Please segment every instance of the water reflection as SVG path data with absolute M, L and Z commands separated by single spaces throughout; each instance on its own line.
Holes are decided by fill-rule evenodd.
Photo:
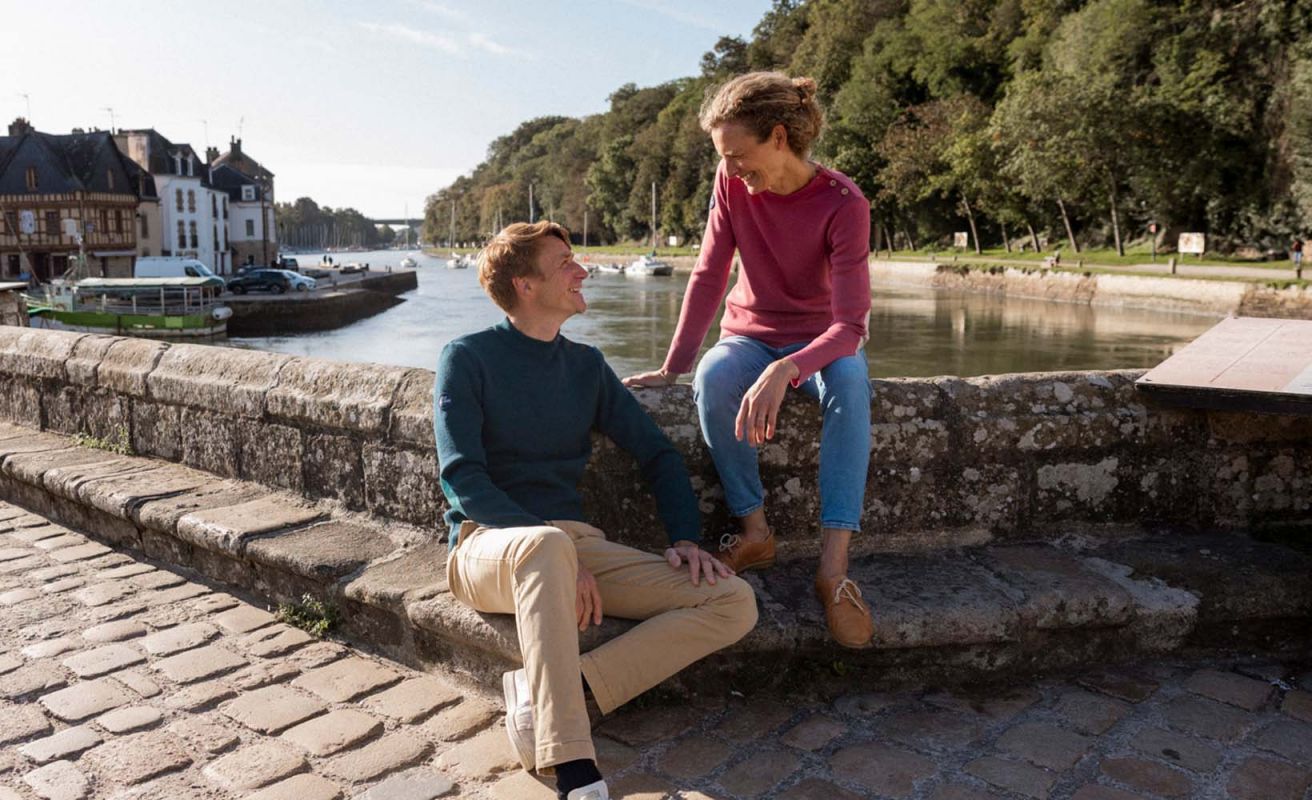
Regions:
M 876 286 L 867 352 L 873 376 L 975 375 L 1027 371 L 1145 367 L 1154 365 L 1216 323 L 1215 317 L 1134 309 L 1096 308 L 1085 305 L 891 286 Z M 474 270 L 446 270 L 440 260 L 422 256 L 418 289 L 406 295 L 406 302 L 382 314 L 336 331 L 292 336 L 231 339 L 229 345 L 341 360 L 433 368 L 441 347 L 451 338 L 498 322 L 503 317 L 482 292 Z M 623 375 L 660 366 L 679 314 L 686 275 L 663 278 L 599 274 L 585 281 L 589 312 L 567 323 L 565 335 L 600 347 L 617 373 Z M 376 265 L 398 262 L 403 253 L 359 253 L 358 259 Z M 718 318 L 704 347 L 718 335 Z

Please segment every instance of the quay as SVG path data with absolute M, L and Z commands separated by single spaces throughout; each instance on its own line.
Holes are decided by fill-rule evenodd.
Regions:
M 336 329 L 385 311 L 404 301 L 399 296 L 418 287 L 417 273 L 412 269 L 397 268 L 390 271 L 378 271 L 335 276 L 331 279 L 319 279 L 319 288 L 307 293 L 263 294 L 225 295 L 223 301 L 234 313 L 228 321 L 227 330 L 229 336 L 263 336 L 302 333 Z
M 874 381 L 872 458 L 863 533 L 854 549 L 854 573 L 876 612 L 876 641 L 869 651 L 841 651 L 826 640 L 808 577 L 813 569 L 818 414 L 803 400 L 785 405 L 781 437 L 761 451 L 781 544 L 780 566 L 751 576 L 762 620 L 747 638 L 599 726 L 620 787 L 684 797 L 1124 798 L 1138 796 L 1305 798 L 1312 782 L 1307 668 L 1312 626 L 1312 560 L 1305 548 L 1312 521 L 1312 417 L 1161 407 L 1134 387 L 1137 370 Z M 101 650 L 77 638 L 95 610 L 142 591 L 97 558 L 126 558 L 268 607 L 312 596 L 336 608 L 344 641 L 376 656 L 466 687 L 470 699 L 518 660 L 513 621 L 464 609 L 447 592 L 431 416 L 431 371 L 0 326 L 0 499 L 12 506 L 0 565 L 1 601 L 61 603 L 5 623 L 0 661 L 38 677 L 0 713 L 20 714 L 41 732 L 92 717 L 54 718 L 41 700 L 103 656 L 49 655 L 35 668 L 24 649 L 48 639 L 70 638 L 79 652 Z M 493 712 L 468 742 L 428 719 L 458 743 L 414 745 L 412 760 L 459 784 L 461 797 L 549 797 L 513 763 Z M 659 526 L 632 461 L 600 439 L 583 486 L 588 513 L 609 535 L 638 546 L 656 546 Z M 636 394 L 685 454 L 713 536 L 728 529 L 712 465 L 698 434 L 688 386 Z M 233 760 L 249 746 L 284 748 L 297 770 L 325 778 L 353 796 L 375 778 L 344 778 L 299 742 L 249 727 L 224 710 L 243 705 L 225 695 L 207 719 L 235 722 Z M 216 673 L 167 685 L 166 698 L 196 682 L 226 694 L 254 663 L 241 641 L 225 642 Z M 229 791 L 194 765 L 218 759 L 172 739 L 189 761 L 158 780 L 195 780 L 216 798 Z M 149 676 L 173 679 L 150 651 L 127 639 L 112 651 Z M 120 780 L 90 745 L 68 764 L 93 784 Z M 201 620 L 188 597 L 171 618 L 151 601 L 115 620 L 159 612 L 160 630 Z M 19 751 L 0 764 L 0 785 L 24 782 L 38 767 Z M 319 680 L 270 680 L 289 690 L 290 704 L 312 702 Z M 633 624 L 609 619 L 582 639 L 589 648 Z M 45 587 L 64 579 L 82 580 L 92 601 Z M 382 719 L 359 742 L 394 742 L 392 723 Z M 351 671 L 349 702 L 374 692 Z M 77 435 L 126 445 L 108 450 L 77 445 Z M 49 569 L 85 561 L 89 572 L 55 576 Z M 90 731 L 110 745 L 112 731 L 97 722 Z

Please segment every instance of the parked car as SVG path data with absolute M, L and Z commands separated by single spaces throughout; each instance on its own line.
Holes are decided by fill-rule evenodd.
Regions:
M 159 278 L 182 277 L 203 278 L 207 280 L 207 284 L 221 290 L 225 281 L 213 272 L 202 262 L 193 258 L 175 257 L 146 256 L 136 258 L 134 265 L 133 278 Z
M 256 268 L 248 270 L 228 281 L 228 289 L 235 294 L 241 295 L 251 291 L 271 291 L 279 294 L 284 293 L 292 287 L 292 282 L 288 275 L 293 274 L 280 270 Z
M 317 286 L 317 281 L 313 278 L 288 270 L 272 270 L 274 271 L 281 272 L 287 277 L 291 284 L 291 287 L 297 291 L 306 291 L 315 289 Z
M 284 255 L 277 258 L 271 268 L 288 270 L 294 272 L 301 272 L 297 258 L 289 257 Z

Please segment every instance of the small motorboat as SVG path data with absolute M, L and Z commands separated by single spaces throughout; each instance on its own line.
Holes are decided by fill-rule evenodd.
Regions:
M 611 262 L 613 263 L 602 263 L 596 266 L 596 271 L 600 273 L 619 274 L 624 274 L 626 269 L 624 264 Z
M 404 268 L 414 268 L 418 266 L 418 262 L 413 258 L 406 256 L 400 260 L 400 266 Z
M 673 266 L 667 262 L 659 260 L 653 255 L 642 255 L 628 266 L 626 274 L 632 275 L 669 276 L 673 274 Z

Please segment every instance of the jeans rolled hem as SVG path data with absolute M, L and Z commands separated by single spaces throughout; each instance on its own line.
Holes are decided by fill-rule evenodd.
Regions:
M 553 775 L 555 765 L 575 760 L 583 759 L 596 761 L 596 753 L 592 738 L 583 740 L 549 743 L 539 743 L 535 749 L 536 767 L 535 771 L 544 775 Z
M 860 533 L 861 528 L 859 523 L 852 523 L 837 521 L 821 520 L 821 528 L 845 530 L 855 533 Z
M 750 506 L 745 510 L 741 512 L 735 509 L 731 509 L 731 515 L 737 518 L 743 518 L 763 508 L 765 504 L 762 502 L 758 502 L 754 505 Z

